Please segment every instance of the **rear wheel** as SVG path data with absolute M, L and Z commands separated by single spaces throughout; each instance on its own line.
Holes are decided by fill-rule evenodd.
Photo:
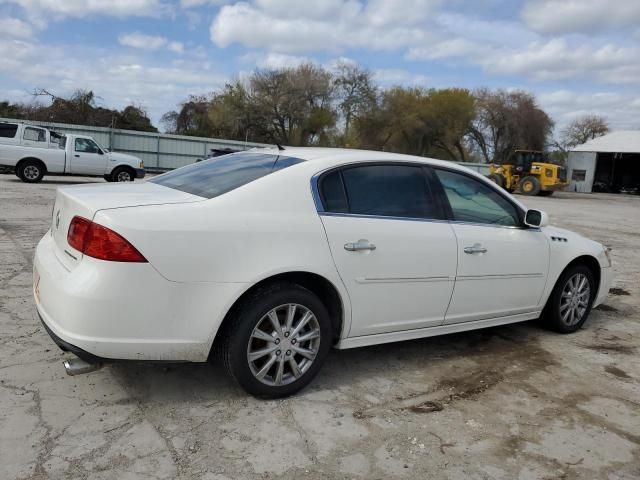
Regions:
M 112 172 L 111 177 L 112 182 L 123 182 L 134 181 L 135 177 L 135 172 L 131 168 L 125 167 L 118 167 Z
M 593 272 L 584 265 L 576 265 L 567 269 L 558 280 L 543 312 L 543 319 L 548 327 L 561 333 L 571 333 L 580 329 L 588 317 L 595 297 L 597 287 L 595 283 Z
M 519 190 L 522 194 L 529 195 L 533 196 L 538 195 L 541 189 L 540 181 L 536 177 L 532 176 L 525 176 L 520 182 L 519 186 Z
M 221 334 L 220 349 L 226 368 L 233 378 L 249 393 L 258 397 L 273 398 L 284 397 L 295 393 L 309 384 L 321 368 L 330 348 L 332 335 L 331 322 L 326 307 L 314 293 L 296 284 L 279 283 L 258 290 L 247 298 L 236 310 L 231 321 Z
M 41 181 L 45 173 L 45 169 L 41 161 L 33 160 L 25 160 L 19 164 L 16 168 L 16 174 L 23 182 L 30 183 L 37 183 Z

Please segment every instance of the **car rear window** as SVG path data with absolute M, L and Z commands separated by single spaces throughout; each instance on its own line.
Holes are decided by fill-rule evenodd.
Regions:
M 5 138 L 13 138 L 17 135 L 16 134 L 18 128 L 18 125 L 16 124 L 0 123 L 0 137 Z
M 210 159 L 181 168 L 157 177 L 149 181 L 157 184 L 207 198 L 213 198 L 228 192 L 274 172 L 302 162 L 302 159 L 270 153 L 248 152 L 240 152 Z

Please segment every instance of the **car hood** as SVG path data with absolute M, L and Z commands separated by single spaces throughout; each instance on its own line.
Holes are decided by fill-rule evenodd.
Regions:
M 120 162 L 124 162 L 129 164 L 137 168 L 142 160 L 137 157 L 131 155 L 118 152 L 109 152 L 108 154 L 111 160 Z

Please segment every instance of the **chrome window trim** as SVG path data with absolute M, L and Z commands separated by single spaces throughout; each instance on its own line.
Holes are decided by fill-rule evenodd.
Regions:
M 409 217 L 402 217 L 360 214 L 333 212 L 327 212 L 323 206 L 319 190 L 319 177 L 325 173 L 345 167 L 349 166 L 373 163 L 381 163 L 381 161 L 362 161 L 360 162 L 353 162 L 337 166 L 330 167 L 314 174 L 311 179 L 311 190 L 312 196 L 317 212 L 320 216 L 347 217 L 372 219 L 387 220 L 399 220 L 419 222 L 440 223 L 480 226 L 494 228 L 525 230 L 536 232 L 540 232 L 541 228 L 533 228 L 525 226 L 510 226 L 471 222 L 450 220 Z M 424 166 L 433 168 L 430 164 L 426 163 L 409 161 L 405 163 L 411 163 L 417 166 Z M 520 211 L 519 206 L 503 195 L 502 196 L 514 205 Z M 454 172 L 458 171 L 455 169 L 446 169 Z

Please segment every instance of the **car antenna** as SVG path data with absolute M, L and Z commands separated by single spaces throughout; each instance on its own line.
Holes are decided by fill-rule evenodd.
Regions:
M 278 144 L 276 144 L 277 147 L 279 151 L 284 151 L 285 149 L 282 145 Z

